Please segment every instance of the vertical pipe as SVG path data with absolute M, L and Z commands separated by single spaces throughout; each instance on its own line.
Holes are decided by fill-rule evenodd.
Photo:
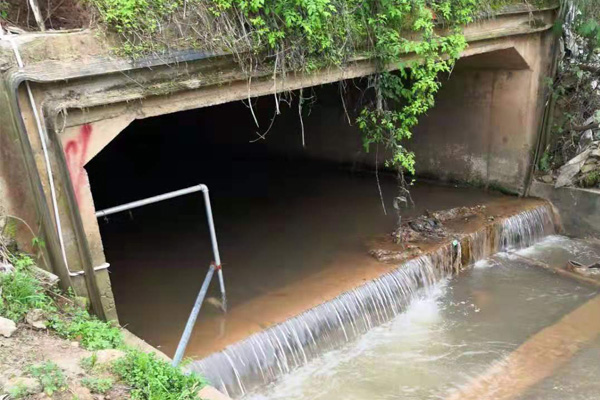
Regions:
M 218 271 L 218 275 L 222 299 L 222 303 L 223 311 L 226 311 L 227 304 L 226 301 L 226 294 L 220 257 L 217 240 L 214 224 L 210 199 L 208 187 L 205 185 L 201 185 L 205 203 L 206 212 L 209 228 L 213 253 L 215 260 L 216 268 Z
M 182 359 L 184 354 L 196 321 L 208 289 L 211 280 L 215 270 L 215 266 L 211 265 L 203 283 L 187 322 L 183 333 L 175 353 L 172 363 L 173 366 L 178 366 Z
M 46 30 L 45 27 L 44 19 L 42 16 L 40 8 L 38 2 L 38 0 L 29 0 L 29 4 L 33 12 L 38 27 L 42 32 Z

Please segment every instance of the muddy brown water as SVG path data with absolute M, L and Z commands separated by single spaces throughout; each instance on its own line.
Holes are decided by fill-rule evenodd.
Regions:
M 241 339 L 245 330 L 252 332 L 270 325 L 282 312 L 291 316 L 316 304 L 329 291 L 336 292 L 340 284 L 353 285 L 372 278 L 386 269 L 367 255 L 366 240 L 391 231 L 396 220 L 391 202 L 396 184 L 393 177 L 382 174 L 380 178 L 388 215 L 383 213 L 374 174 L 347 171 L 331 165 L 317 162 L 279 159 L 247 164 L 247 168 L 235 170 L 226 181 L 200 173 L 190 184 L 204 182 L 210 187 L 216 226 L 228 293 L 230 311 L 246 306 L 245 321 L 224 321 L 225 326 L 235 326 Z M 120 319 L 129 329 L 169 355 L 173 354 L 193 302 L 212 258 L 202 200 L 197 196 L 192 195 L 99 220 Z M 503 196 L 474 189 L 435 185 L 419 182 L 412 191 L 417 206 L 404 215 L 417 215 L 424 211 L 474 205 L 497 199 Z M 203 321 L 221 315 L 215 307 L 207 306 L 202 310 L 187 356 L 206 355 L 217 348 L 206 345 L 223 335 L 223 328 L 201 329 Z M 301 284 L 306 280 L 319 283 L 304 295 L 290 299 L 282 288 Z M 210 295 L 218 297 L 217 285 L 214 281 Z M 266 298 L 262 303 L 251 303 L 255 298 Z M 116 204 L 105 201 L 99 208 Z M 136 200 L 131 196 L 123 201 Z

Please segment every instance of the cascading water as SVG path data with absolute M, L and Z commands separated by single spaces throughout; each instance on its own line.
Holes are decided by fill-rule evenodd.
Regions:
M 326 352 L 338 348 L 347 342 L 355 339 L 369 330 L 390 320 L 405 310 L 421 288 L 431 286 L 440 280 L 456 273 L 463 267 L 461 243 L 455 241 L 430 254 L 424 255 L 404 263 L 396 269 L 284 322 L 249 337 L 201 360 L 192 362 L 188 369 L 203 374 L 217 388 L 233 397 L 237 397 L 273 381 Z M 466 242 L 469 247 L 468 264 L 484 258 L 496 251 L 529 246 L 546 235 L 554 233 L 552 211 L 549 206 L 541 206 L 506 219 L 495 225 L 491 241 L 487 228 L 468 235 Z
M 525 211 L 504 220 L 500 225 L 497 237 L 500 241 L 495 247 L 497 251 L 502 251 L 527 247 L 532 245 L 548 235 L 555 233 L 555 229 L 552 210 L 550 204 L 538 207 L 531 210 Z

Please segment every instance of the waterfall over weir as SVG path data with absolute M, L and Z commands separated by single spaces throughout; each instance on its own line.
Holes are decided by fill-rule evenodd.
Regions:
M 439 247 L 436 251 L 405 262 L 396 269 L 282 323 L 255 334 L 208 357 L 191 363 L 189 369 L 205 375 L 215 387 L 233 397 L 238 397 L 256 388 L 272 382 L 326 352 L 338 348 L 345 343 L 355 339 L 369 330 L 390 320 L 405 310 L 419 289 L 433 285 L 441 279 L 451 276 L 467 265 L 484 258 L 498 251 L 529 246 L 555 231 L 551 206 L 545 205 L 514 215 L 471 234 L 457 237 L 459 241 Z M 463 256 L 462 248 L 468 249 Z

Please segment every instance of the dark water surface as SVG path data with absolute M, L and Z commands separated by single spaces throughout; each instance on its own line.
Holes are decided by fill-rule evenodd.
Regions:
M 123 202 L 135 200 L 140 192 L 146 196 L 161 193 L 150 188 L 171 190 L 198 183 L 207 183 L 210 189 L 217 233 L 227 286 L 229 306 L 234 307 L 260 295 L 318 272 L 327 264 L 347 253 L 366 252 L 365 241 L 374 236 L 390 233 L 396 220 L 390 200 L 395 193 L 395 179 L 390 176 L 380 176 L 388 213 L 384 216 L 374 174 L 354 173 L 329 164 L 303 159 L 292 160 L 261 158 L 234 162 L 225 170 L 198 168 L 196 175 L 169 185 L 152 185 L 152 180 L 138 180 L 130 184 L 128 197 L 121 192 L 118 200 Z M 111 264 L 111 277 L 120 320 L 132 331 L 156 346 L 163 346 L 168 355 L 174 351 L 173 344 L 179 336 L 212 257 L 202 199 L 199 194 L 183 197 L 99 220 L 107 259 Z M 415 185 L 413 196 L 417 207 L 404 214 L 420 214 L 426 209 L 433 210 L 477 204 L 498 196 L 473 189 L 438 186 L 423 183 Z M 97 209 L 118 204 L 108 196 L 98 196 Z M 219 295 L 215 283 L 212 287 L 212 295 Z M 203 313 L 216 312 L 207 308 Z

